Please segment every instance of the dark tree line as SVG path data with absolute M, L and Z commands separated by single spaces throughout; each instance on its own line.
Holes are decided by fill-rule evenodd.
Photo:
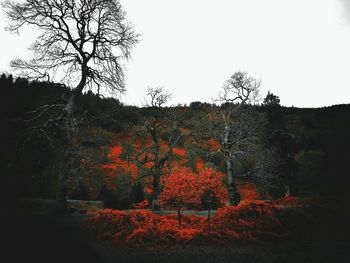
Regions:
M 37 131 L 32 132 L 33 127 L 40 127 L 46 119 L 38 119 L 33 122 L 31 113 L 43 105 L 51 105 L 63 103 L 72 91 L 67 87 L 49 82 L 29 81 L 23 78 L 13 79 L 12 75 L 2 74 L 0 78 L 1 100 L 0 120 L 3 128 L 1 132 L 1 178 L 4 188 L 3 194 L 10 196 L 31 196 L 51 198 L 55 198 L 57 179 L 54 169 L 60 157 L 56 155 L 56 150 L 50 143 L 51 138 L 59 139 L 62 135 L 60 128 L 54 128 L 41 133 Z M 106 156 L 114 134 L 124 131 L 129 124 L 136 121 L 135 108 L 122 105 L 118 100 L 110 98 L 102 98 L 87 92 L 81 96 L 79 111 L 88 113 L 79 135 L 81 154 L 85 159 L 89 159 L 93 162 L 106 162 Z M 86 174 L 86 171 L 79 171 Z M 47 138 L 48 133 L 51 137 Z

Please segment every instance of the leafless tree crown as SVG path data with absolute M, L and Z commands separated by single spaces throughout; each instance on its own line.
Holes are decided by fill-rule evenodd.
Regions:
M 7 30 L 16 32 L 25 25 L 31 25 L 41 33 L 30 48 L 33 52 L 33 59 L 26 61 L 19 59 L 12 61 L 11 65 L 20 70 L 22 74 L 33 79 L 59 81 L 69 86 L 77 85 L 82 80 L 82 75 L 86 75 L 86 84 L 95 91 L 99 92 L 101 86 L 105 87 L 107 92 L 124 91 L 124 73 L 121 60 L 129 58 L 132 46 L 139 41 L 139 35 L 135 33 L 133 27 L 126 21 L 126 17 L 119 0 L 27 0 L 20 2 L 7 0 L 1 5 L 10 21 Z M 86 85 L 80 85 L 80 92 Z
M 256 79 L 253 77 L 249 76 L 247 72 L 242 71 L 238 71 L 233 74 L 225 83 L 222 88 L 221 92 L 219 93 L 219 97 L 218 101 L 226 103 L 245 104 L 251 104 L 257 102 L 259 99 L 259 88 L 261 84 L 261 81 Z
M 143 105 L 147 107 L 150 107 L 159 108 L 163 106 L 171 99 L 173 95 L 171 92 L 167 91 L 162 87 L 148 87 L 146 97 L 144 97 L 143 101 Z

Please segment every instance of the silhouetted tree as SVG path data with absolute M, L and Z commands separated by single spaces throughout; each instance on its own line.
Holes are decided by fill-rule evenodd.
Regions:
M 174 148 L 180 141 L 184 135 L 180 130 L 174 112 L 169 111 L 163 107 L 170 99 L 172 94 L 159 87 L 155 88 L 149 87 L 146 97 L 144 98 L 145 112 L 145 116 L 138 125 L 134 127 L 134 133 L 141 141 L 141 145 L 138 147 L 133 147 L 129 148 L 131 159 L 139 167 L 140 173 L 140 178 L 150 176 L 153 178 L 152 187 L 151 209 L 155 210 L 159 210 L 159 204 L 158 200 L 160 193 L 160 184 L 161 176 L 164 175 L 166 169 L 173 154 L 172 152 Z
M 275 95 L 269 91 L 268 92 L 268 93 L 265 98 L 264 97 L 263 104 L 264 106 L 273 107 L 279 107 L 280 105 L 280 101 L 279 97 Z
M 57 198 L 65 206 L 66 201 L 67 181 L 73 175 L 74 167 L 79 164 L 77 160 L 78 128 L 81 121 L 77 116 L 77 107 L 78 99 L 85 88 L 89 88 L 100 94 L 101 86 L 111 93 L 124 91 L 124 77 L 121 59 L 128 59 L 133 45 L 138 42 L 138 36 L 131 25 L 126 21 L 126 17 L 119 0 L 66 0 L 62 1 L 52 0 L 27 0 L 20 2 L 6 0 L 3 4 L 3 8 L 10 22 L 7 28 L 10 32 L 17 32 L 25 25 L 31 26 L 41 33 L 31 47 L 34 57 L 28 61 L 17 59 L 11 62 L 11 66 L 20 70 L 22 74 L 31 79 L 40 80 L 46 79 L 60 82 L 69 86 L 74 85 L 67 102 L 49 105 L 44 105 L 32 112 L 32 119 L 37 119 L 48 113 L 53 109 L 62 109 L 61 113 L 49 119 L 38 129 L 41 133 L 45 133 L 47 128 L 59 125 L 62 130 L 65 146 L 60 154 L 63 166 L 60 173 Z M 50 137 L 45 135 L 50 142 Z

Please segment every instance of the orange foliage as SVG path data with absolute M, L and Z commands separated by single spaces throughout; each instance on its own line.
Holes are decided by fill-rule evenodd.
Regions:
M 107 209 L 99 212 L 94 218 L 88 219 L 87 223 L 87 227 L 97 235 L 101 239 L 111 244 L 137 245 L 158 244 L 157 245 L 188 241 L 192 240 L 193 236 L 201 232 L 201 230 L 192 228 L 178 229 L 176 226 L 176 220 L 168 216 L 158 216 L 148 211 L 142 210 L 138 211 L 134 211 L 129 214 L 120 211 Z M 188 226 L 190 218 L 184 226 Z
M 302 205 L 303 203 L 302 201 L 297 198 L 293 196 L 288 196 L 278 199 L 274 200 L 272 203 L 275 205 L 287 205 L 291 206 Z
M 238 186 L 239 190 L 239 191 L 241 195 L 241 199 L 245 201 L 250 201 L 258 199 L 260 196 L 260 195 L 257 191 L 255 184 L 251 183 L 245 183 Z
M 195 167 L 197 171 L 201 170 L 204 166 L 204 161 L 202 159 L 198 158 L 196 163 L 195 166 Z
M 178 210 L 184 209 L 189 206 L 195 206 L 200 204 L 200 196 L 197 191 L 199 183 L 198 179 L 195 173 L 189 168 L 185 167 L 179 168 L 169 176 L 163 180 L 163 190 L 159 198 L 159 201 L 162 206 L 169 206 Z
M 196 200 L 194 201 L 193 197 L 189 197 L 190 194 L 186 197 L 188 202 L 195 206 L 201 201 L 198 199 L 199 193 L 197 192 L 209 189 L 216 189 L 215 192 L 219 198 L 221 204 L 224 204 L 227 198 L 227 190 L 221 183 L 222 178 L 226 175 L 215 171 L 211 168 L 206 167 L 204 162 L 202 159 L 198 158 L 195 164 L 196 173 L 188 168 L 182 167 L 187 161 L 187 151 L 182 148 L 175 147 L 172 152 L 177 156 L 179 160 L 175 160 L 172 164 L 175 168 L 173 168 L 173 176 L 168 177 L 161 182 L 164 184 L 169 184 L 163 189 L 171 188 L 171 185 L 177 184 L 182 180 L 186 178 L 191 181 L 191 185 L 187 186 L 183 185 L 183 194 L 189 192 L 196 196 Z M 152 145 L 152 140 L 148 138 L 144 140 L 138 139 L 133 142 L 131 136 L 128 132 L 123 134 L 117 134 L 115 141 L 115 146 L 111 147 L 108 156 L 112 163 L 101 166 L 105 170 L 106 176 L 107 186 L 111 189 L 115 188 L 112 182 L 114 177 L 124 173 L 130 173 L 133 180 L 137 179 L 139 173 L 136 165 L 121 158 L 123 150 L 121 143 L 131 143 L 136 150 L 143 146 Z M 257 199 L 260 197 L 254 184 L 250 183 L 238 185 L 243 200 L 249 202 Z M 145 178 L 144 181 L 146 194 L 152 193 L 151 185 L 152 181 L 151 178 Z M 211 139 L 207 141 L 207 147 L 214 149 L 218 148 L 221 145 L 216 141 Z M 175 193 L 178 191 L 178 187 L 174 187 L 175 190 L 165 190 L 162 199 L 165 195 L 169 195 L 169 191 Z M 165 151 L 169 146 L 163 141 L 161 141 L 161 148 Z M 172 180 L 173 177 L 174 181 L 167 183 L 167 180 Z M 153 165 L 152 163 L 148 163 L 149 167 Z M 177 179 L 174 177 L 180 177 Z
M 111 162 L 108 164 L 102 165 L 101 168 L 105 171 L 107 184 L 109 188 L 113 189 L 112 180 L 116 175 L 129 173 L 131 175 L 132 179 L 136 180 L 138 176 L 139 172 L 137 166 L 133 163 L 123 159 L 121 156 L 123 152 L 123 147 L 120 142 L 126 143 L 130 143 L 134 147 L 136 151 L 140 150 L 141 146 L 147 147 L 153 144 L 151 138 L 142 139 L 138 138 L 136 141 L 132 141 L 131 135 L 128 133 L 117 134 L 114 141 L 114 146 L 110 148 L 110 153 L 109 151 L 108 157 Z M 175 162 L 178 164 L 183 164 L 186 159 L 187 151 L 182 148 L 174 148 L 173 151 L 174 154 L 181 158 L 181 159 Z M 169 147 L 166 142 L 162 140 L 160 143 L 161 151 L 166 151 Z M 150 162 L 151 163 L 147 163 L 147 166 L 150 167 L 154 164 Z M 146 179 L 146 188 L 148 183 Z
M 149 207 L 150 205 L 149 201 L 147 200 L 148 199 L 144 200 L 138 203 L 133 205 L 132 208 L 137 209 L 144 209 Z
M 105 171 L 106 177 L 106 181 L 108 188 L 112 189 L 116 187 L 112 184 L 112 179 L 115 177 L 118 172 L 121 173 L 130 172 L 132 178 L 136 178 L 137 174 L 136 166 L 120 158 L 120 156 L 122 153 L 123 147 L 119 145 L 110 148 L 110 152 L 107 157 L 111 160 L 111 163 L 102 165 L 101 168 Z
M 249 226 L 258 227 L 259 225 L 263 225 L 270 222 L 271 220 L 275 221 L 276 207 L 272 205 L 265 202 L 260 201 L 256 201 L 248 204 L 243 204 L 236 206 L 229 206 L 217 209 L 216 217 L 212 220 L 218 225 L 223 226 L 226 228 L 242 226 Z
M 149 187 L 148 187 L 144 189 L 144 193 L 147 194 L 152 194 L 153 193 L 153 189 Z
M 221 147 L 220 143 L 216 140 L 212 139 L 210 139 L 206 141 L 206 148 L 212 150 L 217 150 L 221 148 Z
M 187 152 L 186 150 L 181 148 L 176 148 L 176 147 L 172 149 L 173 153 L 181 157 L 186 157 L 187 153 Z
M 226 186 L 223 185 L 222 181 L 225 176 L 223 173 L 219 172 L 212 168 L 208 167 L 204 167 L 199 171 L 198 175 L 200 184 L 199 186 L 201 194 L 202 193 L 207 190 L 211 190 L 213 191 L 215 195 L 219 200 L 221 205 L 223 205 L 228 201 L 227 196 L 227 190 Z
M 138 176 L 138 170 L 136 165 L 121 158 L 121 154 L 123 153 L 123 148 L 121 145 L 117 145 L 110 148 L 110 152 L 108 155 L 109 160 L 110 158 L 111 163 L 102 165 L 101 168 L 105 171 L 106 177 L 106 182 L 109 189 L 115 189 L 116 186 L 112 183 L 114 177 L 120 174 L 125 174 L 129 173 L 130 174 L 132 179 L 136 180 Z
M 127 213 L 115 210 L 102 210 L 94 217 L 87 220 L 87 228 L 97 235 L 101 239 L 111 244 L 117 244 L 133 246 L 146 246 L 148 245 L 157 246 L 196 241 L 202 242 L 227 243 L 241 241 L 250 241 L 278 237 L 279 233 L 283 234 L 279 221 L 277 219 L 277 208 L 270 204 L 262 202 L 253 202 L 246 205 L 240 205 L 236 207 L 225 207 L 217 210 L 217 214 L 213 216 L 210 231 L 208 228 L 208 221 L 207 217 L 191 215 L 192 216 L 183 215 L 182 228 L 177 227 L 177 215 L 164 215 L 160 216 L 145 210 L 134 211 Z
M 227 190 L 222 184 L 221 179 L 224 175 L 211 168 L 205 167 L 197 174 L 187 167 L 177 167 L 169 176 L 163 179 L 163 190 L 159 198 L 160 204 L 175 209 L 179 211 L 191 207 L 200 207 L 202 194 L 207 190 L 213 191 L 216 197 L 220 200 L 222 204 L 227 200 Z

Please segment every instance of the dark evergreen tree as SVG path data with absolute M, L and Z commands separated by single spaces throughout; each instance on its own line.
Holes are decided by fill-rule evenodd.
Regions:
M 265 98 L 264 97 L 263 104 L 264 106 L 273 107 L 279 107 L 280 105 L 280 101 L 279 97 L 275 95 L 269 91 L 268 92 L 268 93 Z

